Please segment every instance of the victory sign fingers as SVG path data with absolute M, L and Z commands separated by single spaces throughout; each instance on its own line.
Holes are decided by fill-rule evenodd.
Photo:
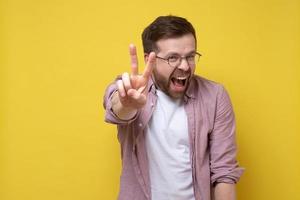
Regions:
M 148 55 L 146 57 L 146 65 L 144 70 L 142 74 L 139 74 L 138 69 L 138 61 L 136 48 L 132 43 L 129 47 L 129 52 L 131 64 L 131 74 L 130 74 L 126 72 L 122 74 L 122 79 L 117 81 L 117 86 L 119 93 L 121 102 L 129 106 L 140 107 L 140 106 L 145 104 L 147 96 L 147 93 L 144 93 L 145 89 L 147 86 L 149 79 L 151 76 L 155 63 L 156 56 L 154 52 L 152 52 Z

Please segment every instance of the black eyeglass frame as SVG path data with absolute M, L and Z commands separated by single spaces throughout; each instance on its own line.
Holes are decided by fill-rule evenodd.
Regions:
M 187 57 L 189 57 L 193 55 L 189 55 L 187 56 L 179 56 L 179 60 L 180 59 L 178 64 L 176 66 L 172 66 L 169 61 L 171 58 L 171 56 L 167 58 L 159 57 L 161 56 L 156 56 L 156 58 L 161 59 L 167 62 L 169 66 L 170 66 L 175 68 L 181 65 L 183 59 L 185 59 L 187 61 L 188 65 L 190 65 L 189 60 L 188 62 Z M 198 56 L 197 62 L 196 60 L 195 63 L 197 63 L 202 55 L 203 54 L 201 54 L 197 52 L 195 52 L 193 56 L 199 55 Z

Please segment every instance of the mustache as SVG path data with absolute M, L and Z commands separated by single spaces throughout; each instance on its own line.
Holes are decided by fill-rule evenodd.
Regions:
M 173 68 L 175 69 L 171 72 L 170 77 L 170 78 L 174 76 L 174 75 L 178 76 L 182 76 L 189 75 L 191 74 L 191 70 L 190 67 L 188 71 L 184 71 L 180 69 L 176 68 Z

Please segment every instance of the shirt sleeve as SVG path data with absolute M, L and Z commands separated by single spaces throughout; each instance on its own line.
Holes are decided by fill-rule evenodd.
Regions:
M 245 169 L 239 167 L 238 163 L 236 159 L 236 154 L 237 150 L 235 138 L 235 118 L 231 102 L 228 94 L 224 87 L 220 85 L 218 91 L 216 103 L 216 110 L 213 129 L 210 135 L 209 141 L 210 153 L 211 180 L 212 185 L 215 185 L 217 183 L 228 183 L 233 184 L 237 182 Z
M 119 75 L 115 81 L 116 82 L 111 83 L 106 89 L 103 100 L 103 106 L 105 110 L 105 121 L 109 123 L 121 125 L 124 125 L 132 123 L 137 117 L 139 110 L 138 112 L 132 119 L 128 120 L 123 120 L 117 117 L 112 110 L 112 104 L 111 100 L 114 93 L 115 92 L 117 91 L 116 80 L 121 79 Z

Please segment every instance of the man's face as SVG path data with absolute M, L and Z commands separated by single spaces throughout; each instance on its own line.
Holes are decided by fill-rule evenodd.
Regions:
M 161 90 L 171 97 L 175 99 L 182 98 L 190 82 L 191 78 L 194 73 L 195 69 L 195 64 L 189 64 L 186 59 L 182 59 L 182 60 L 179 66 L 175 67 L 170 66 L 166 60 L 161 59 L 157 58 L 156 66 L 153 70 L 153 77 L 156 84 Z M 157 40 L 156 44 L 158 48 L 157 56 L 166 59 L 180 56 L 181 57 L 186 57 L 194 55 L 196 52 L 196 43 L 194 38 L 192 34 L 187 34 L 177 38 L 172 38 Z

